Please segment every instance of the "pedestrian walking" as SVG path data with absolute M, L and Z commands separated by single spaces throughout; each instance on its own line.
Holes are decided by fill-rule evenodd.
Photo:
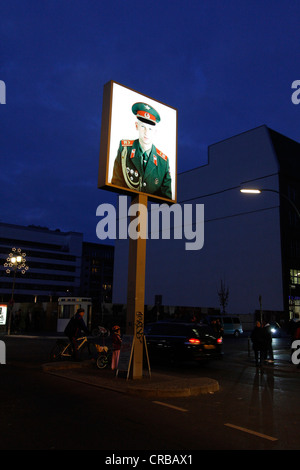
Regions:
M 262 365 L 265 358 L 267 344 L 265 332 L 260 322 L 258 320 L 251 334 L 251 339 L 255 356 L 255 362 L 257 367 Z
M 272 338 L 271 325 L 268 323 L 264 322 L 264 326 L 266 343 L 266 356 L 265 358 L 266 362 L 273 363 L 274 363 L 274 359 L 272 343 Z

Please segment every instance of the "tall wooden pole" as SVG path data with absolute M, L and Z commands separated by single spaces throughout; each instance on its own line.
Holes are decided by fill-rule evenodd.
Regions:
M 138 210 L 138 214 L 135 219 L 135 226 L 138 222 L 140 236 L 137 238 L 130 237 L 129 242 L 128 277 L 127 296 L 127 324 L 126 333 L 133 336 L 132 379 L 141 379 L 143 375 L 144 320 L 145 279 L 146 257 L 147 212 L 147 207 L 148 197 L 143 193 L 139 193 L 136 197 L 132 199 L 131 206 L 137 203 Z

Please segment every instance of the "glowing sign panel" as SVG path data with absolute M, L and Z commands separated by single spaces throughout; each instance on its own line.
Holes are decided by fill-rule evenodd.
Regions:
M 6 324 L 7 312 L 7 305 L 0 305 L 0 325 L 4 325 Z
M 176 202 L 177 174 L 177 110 L 160 102 L 121 85 L 111 81 L 104 86 L 99 169 L 98 187 L 112 190 L 122 193 L 129 193 L 144 192 L 154 199 L 158 198 L 168 202 Z

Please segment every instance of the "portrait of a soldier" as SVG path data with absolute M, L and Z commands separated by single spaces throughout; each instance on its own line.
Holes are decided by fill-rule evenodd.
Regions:
M 151 106 L 145 103 L 139 102 L 132 105 L 132 111 L 136 118 L 135 127 L 138 133 L 138 139 L 134 140 L 125 139 L 120 141 L 117 155 L 114 162 L 113 173 L 111 183 L 115 185 L 123 187 L 169 199 L 172 199 L 171 178 L 169 160 L 167 156 L 160 150 L 155 147 L 154 142 L 157 131 L 157 127 L 161 120 L 159 113 Z

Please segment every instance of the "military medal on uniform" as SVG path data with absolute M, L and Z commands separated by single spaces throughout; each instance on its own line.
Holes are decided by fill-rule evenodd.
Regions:
M 121 155 L 121 164 L 124 180 L 127 186 L 131 189 L 138 190 L 138 192 L 141 188 L 141 177 L 139 177 L 137 181 L 133 181 L 132 173 L 136 177 L 140 176 L 139 175 L 137 171 L 131 170 L 127 167 L 126 163 L 127 153 L 127 147 L 132 146 L 134 141 L 130 140 L 122 140 L 121 142 L 123 149 Z M 131 159 L 134 158 L 135 153 L 136 149 L 132 149 L 130 156 Z

